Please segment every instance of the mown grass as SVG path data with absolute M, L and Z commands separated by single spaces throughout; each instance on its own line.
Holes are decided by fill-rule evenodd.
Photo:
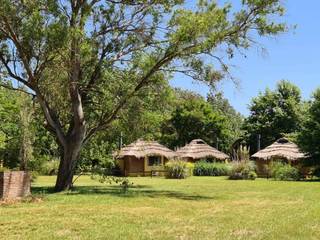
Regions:
M 261 179 L 254 181 L 231 181 L 221 177 L 194 177 L 184 180 L 177 180 L 158 178 L 131 178 L 135 186 L 124 194 L 118 186 L 102 184 L 92 180 L 88 176 L 83 176 L 77 181 L 75 190 L 71 192 L 57 193 L 50 193 L 55 177 L 39 177 L 37 182 L 33 184 L 33 193 L 43 197 L 43 201 L 30 203 L 19 203 L 0 206 L 0 239 L 172 239 L 320 239 L 320 182 L 283 182 Z

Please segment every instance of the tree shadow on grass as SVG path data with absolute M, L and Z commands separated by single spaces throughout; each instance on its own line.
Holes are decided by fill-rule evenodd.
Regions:
M 106 195 L 124 198 L 135 198 L 139 197 L 160 198 L 170 198 L 177 199 L 194 201 L 207 200 L 211 200 L 215 199 L 214 197 L 177 191 L 161 190 L 156 190 L 151 188 L 153 187 L 146 185 L 138 185 L 132 186 L 125 192 L 120 186 L 75 186 L 72 190 L 60 193 L 64 195 Z M 32 194 L 39 195 L 37 194 L 45 195 L 54 193 L 54 187 L 32 187 Z
M 319 177 L 318 179 L 303 179 L 299 181 L 302 182 L 308 182 L 312 183 L 316 182 L 320 182 L 320 181 Z

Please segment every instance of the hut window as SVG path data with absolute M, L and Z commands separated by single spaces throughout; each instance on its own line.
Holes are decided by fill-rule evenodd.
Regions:
M 159 156 L 149 156 L 148 159 L 148 165 L 151 166 L 157 166 L 161 165 L 161 157 Z

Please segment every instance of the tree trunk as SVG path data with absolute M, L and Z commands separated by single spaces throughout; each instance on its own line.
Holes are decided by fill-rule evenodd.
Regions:
M 72 188 L 73 178 L 77 161 L 78 160 L 82 144 L 83 139 L 79 138 L 74 141 L 70 141 L 70 142 L 61 152 L 61 158 L 55 187 L 55 191 L 58 192 L 71 189 Z

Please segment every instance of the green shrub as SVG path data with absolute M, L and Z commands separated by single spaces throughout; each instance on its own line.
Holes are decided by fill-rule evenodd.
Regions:
M 301 178 L 301 174 L 300 174 L 298 169 L 288 164 L 281 163 L 279 162 L 273 162 L 271 166 L 271 177 L 275 179 L 276 180 L 295 181 L 299 180 Z
M 5 167 L 0 167 L 0 172 L 5 172 L 9 171 L 9 169 Z
M 314 176 L 320 178 L 320 167 L 316 167 L 318 168 L 313 169 L 312 174 Z
M 35 182 L 39 175 L 38 172 L 34 171 L 32 171 L 30 172 L 31 182 Z
M 170 160 L 165 164 L 166 176 L 167 178 L 180 179 L 184 179 L 190 176 L 192 176 L 194 165 L 191 163 L 185 161 L 179 160 Z
M 198 176 L 227 176 L 229 173 L 230 169 L 230 165 L 225 163 L 211 163 L 204 161 L 200 161 L 194 164 L 194 166 L 193 175 Z
M 248 179 L 251 180 L 255 180 L 257 177 L 257 175 L 255 171 L 250 171 L 248 175 Z
M 42 165 L 40 171 L 39 169 L 39 174 L 43 175 L 47 175 L 51 176 L 53 175 L 57 175 L 59 166 L 59 161 L 53 160 L 55 161 L 50 161 L 46 162 Z
M 230 171 L 229 174 L 229 179 L 234 180 L 255 180 L 257 176 L 256 172 L 255 171 L 255 166 L 254 162 L 246 160 L 242 161 L 233 162 L 231 166 L 232 166 Z

